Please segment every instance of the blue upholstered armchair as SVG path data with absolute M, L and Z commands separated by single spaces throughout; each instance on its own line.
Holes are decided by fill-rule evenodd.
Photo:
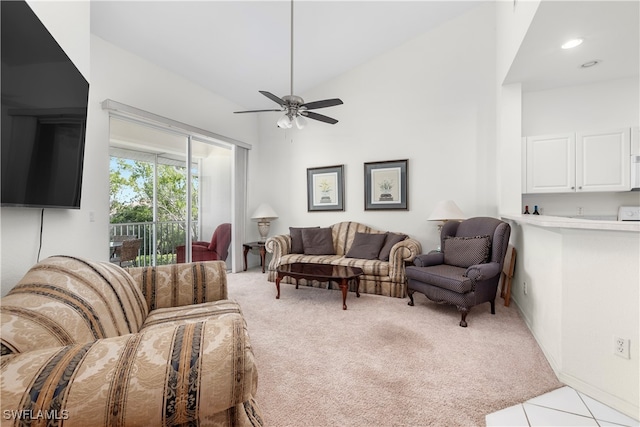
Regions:
M 491 306 L 491 313 L 495 315 L 495 301 L 497 289 L 510 236 L 510 225 L 495 218 L 483 217 L 474 217 L 461 222 L 451 221 L 444 224 L 441 231 L 441 252 L 420 255 L 415 258 L 414 265 L 406 268 L 408 283 L 409 306 L 414 306 L 413 295 L 415 291 L 422 293 L 432 301 L 456 305 L 461 315 L 460 327 L 467 327 L 466 317 L 471 307 L 488 301 Z

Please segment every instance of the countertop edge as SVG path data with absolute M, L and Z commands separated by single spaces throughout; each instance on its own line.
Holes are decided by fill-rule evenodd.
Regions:
M 541 227 L 592 230 L 614 231 L 635 232 L 640 233 L 640 222 L 632 221 L 614 221 L 594 220 L 574 218 L 550 216 L 544 215 L 525 215 L 501 214 L 500 217 L 504 220 L 510 220 L 519 223 Z

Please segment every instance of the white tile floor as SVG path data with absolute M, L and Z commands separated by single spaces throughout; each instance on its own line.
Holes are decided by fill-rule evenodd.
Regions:
M 563 387 L 543 395 L 532 399 L 524 403 L 490 414 L 486 416 L 486 423 L 487 427 L 508 426 L 523 426 L 527 427 L 548 426 L 640 426 L 640 422 L 621 413 L 569 387 Z

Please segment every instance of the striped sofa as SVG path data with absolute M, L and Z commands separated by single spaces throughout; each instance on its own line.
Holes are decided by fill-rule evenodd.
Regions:
M 18 284 L 1 300 L 0 373 L 1 382 L 0 397 L 2 425 L 129 426 L 225 425 L 258 426 L 264 423 L 254 398 L 257 386 L 257 371 L 245 321 L 238 304 L 228 299 L 225 266 L 222 261 L 213 261 L 125 270 L 116 265 L 63 256 L 48 258 L 32 267 Z
M 292 245 L 291 234 L 272 236 L 266 242 L 266 250 L 273 254 L 268 269 L 268 280 L 275 283 L 277 276 L 277 270 L 278 265 L 300 262 L 353 266 L 362 268 L 364 273 L 360 279 L 359 292 L 402 298 L 406 297 L 406 285 L 405 264 L 412 262 L 415 257 L 421 253 L 421 244 L 416 240 L 408 237 L 393 246 L 389 254 L 389 260 L 349 258 L 345 256 L 349 251 L 357 233 L 365 233 L 382 234 L 387 232 L 377 230 L 357 222 L 341 222 L 330 226 L 332 236 L 335 255 L 306 255 L 302 253 L 291 253 Z M 327 283 L 309 282 L 302 279 L 298 281 L 302 285 L 318 287 L 326 287 Z M 292 283 L 292 278 L 286 277 L 281 280 L 286 283 Z M 336 283 L 331 283 L 332 288 L 337 288 Z

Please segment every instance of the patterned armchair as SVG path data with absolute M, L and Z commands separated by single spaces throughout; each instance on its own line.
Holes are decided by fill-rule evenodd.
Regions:
M 441 231 L 441 244 L 442 252 L 432 253 L 417 256 L 414 261 L 414 266 L 407 267 L 409 305 L 414 306 L 413 295 L 416 291 L 422 293 L 428 298 L 436 302 L 456 305 L 461 315 L 460 327 L 467 327 L 466 317 L 471 307 L 488 301 L 491 306 L 491 313 L 495 315 L 495 301 L 497 289 L 510 236 L 510 225 L 495 218 L 483 217 L 475 217 L 461 222 L 451 221 L 445 223 Z
M 32 267 L 18 284 L 1 300 L 0 374 L 2 383 L 0 406 L 4 417 L 2 425 L 48 425 L 83 426 L 144 426 L 217 425 L 260 426 L 263 422 L 254 397 L 257 386 L 257 371 L 245 321 L 237 303 L 227 299 L 225 264 L 220 261 L 131 269 L 127 271 L 112 263 L 102 263 L 62 256 L 46 259 Z

